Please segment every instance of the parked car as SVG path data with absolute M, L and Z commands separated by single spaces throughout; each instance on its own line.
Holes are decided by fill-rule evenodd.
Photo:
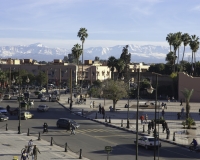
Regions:
M 46 105 L 39 105 L 37 109 L 38 112 L 41 112 L 39 111 L 43 112 L 48 111 L 49 107 Z
M 44 95 L 42 95 L 41 100 L 41 102 L 45 102 L 49 99 Z
M 59 96 L 55 95 L 52 95 L 51 100 L 52 102 L 56 102 L 59 101 Z
M 71 122 L 76 128 L 79 128 L 81 126 L 73 120 L 66 118 L 62 118 L 58 119 L 58 120 L 56 124 L 58 128 L 67 128 L 65 129 L 70 130 L 70 126 Z
M 161 141 L 160 143 L 159 139 L 155 139 L 154 137 L 148 136 L 142 136 L 142 137 L 138 139 L 138 145 L 140 145 L 146 148 L 146 149 L 153 148 L 154 148 L 154 140 L 156 140 L 156 144 L 155 142 L 156 148 L 161 147 Z M 137 142 L 135 141 L 134 141 L 135 143 Z
M 6 121 L 10 118 L 4 115 L 4 114 L 0 113 L 0 121 Z
M 21 115 L 21 119 L 27 120 L 28 119 L 33 118 L 34 115 L 31 113 L 27 111 L 22 111 L 20 117 Z M 18 118 L 19 120 L 19 115 Z
M 9 94 L 5 94 L 3 98 L 5 100 L 10 100 L 11 99 L 11 95 Z
M 0 113 L 1 113 L 5 115 L 7 115 L 7 109 L 6 109 L 2 107 L 0 107 Z

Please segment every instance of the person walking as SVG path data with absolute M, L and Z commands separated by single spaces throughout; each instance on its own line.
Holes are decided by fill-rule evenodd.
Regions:
M 36 146 L 37 145 L 34 145 L 32 157 L 32 160 L 37 160 L 37 153 L 39 152 L 41 154 L 39 150 Z
M 28 152 L 31 156 L 33 148 L 33 143 L 32 138 L 28 143 Z
M 75 136 L 75 129 L 76 129 L 74 125 L 71 123 L 71 134 L 74 134 Z
M 92 108 L 93 102 L 91 100 L 90 104 L 90 108 Z
M 49 94 L 49 102 L 51 102 L 51 94 Z
M 183 116 L 184 112 L 184 107 L 182 107 L 181 112 L 181 116 Z
M 101 115 L 102 112 L 102 108 L 101 110 L 102 106 L 101 108 L 101 103 L 99 103 L 99 112 Z
M 68 98 L 68 105 L 70 101 L 70 98 Z
M 21 160 L 25 160 L 29 159 L 28 154 L 27 155 L 26 150 L 24 150 L 21 155 Z
M 93 101 L 93 109 L 95 106 L 95 101 Z
M 151 131 L 151 122 L 149 120 L 148 125 L 148 130 Z
M 143 124 L 144 119 L 145 119 L 143 115 L 140 116 L 141 124 Z
M 164 117 L 165 112 L 163 108 L 162 113 L 162 117 Z
M 146 113 L 145 118 L 145 123 L 147 123 L 148 119 L 148 115 Z
M 177 119 L 180 120 L 181 115 L 179 111 L 177 114 Z
M 152 131 L 154 128 L 154 121 L 153 120 L 151 121 Z
M 180 102 L 180 106 L 183 106 L 182 103 L 183 102 L 181 98 Z
M 163 134 L 166 128 L 164 127 L 166 127 L 165 123 L 167 122 L 163 122 L 162 124 L 163 132 Z
M 105 111 L 104 107 L 102 107 L 102 111 L 103 119 L 105 118 Z

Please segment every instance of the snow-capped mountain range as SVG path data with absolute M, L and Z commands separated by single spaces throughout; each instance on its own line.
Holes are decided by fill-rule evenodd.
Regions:
M 34 59 L 40 61 L 53 61 L 53 59 L 63 59 L 65 55 L 66 56 L 71 53 L 71 49 L 57 48 L 50 48 L 40 43 L 34 43 L 36 44 L 31 44 L 27 46 L 23 45 L 13 46 L 4 46 L 0 47 L 0 57 L 3 58 L 27 59 Z M 131 62 L 135 62 L 156 63 L 165 63 L 165 58 L 170 49 L 170 47 L 163 46 L 145 45 L 134 45 L 130 44 L 128 48 L 129 49 L 129 53 L 131 53 Z M 119 58 L 122 52 L 123 47 L 126 47 L 123 45 L 116 45 L 118 46 L 108 47 L 93 47 L 85 49 L 84 50 L 84 59 L 90 60 L 94 60 L 95 56 L 100 57 L 100 59 L 107 59 L 111 56 L 116 56 L 114 57 Z M 186 47 L 185 57 L 184 59 L 188 61 L 191 61 L 191 51 L 189 47 Z M 179 52 L 180 54 L 180 60 L 182 59 L 183 47 L 181 47 Z M 200 58 L 198 51 L 196 54 L 196 60 L 198 61 Z

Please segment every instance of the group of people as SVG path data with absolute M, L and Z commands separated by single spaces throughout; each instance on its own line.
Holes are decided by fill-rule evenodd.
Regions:
M 32 156 L 32 160 L 37 160 L 37 154 L 40 153 L 41 154 L 39 150 L 36 145 L 33 144 L 33 140 L 31 139 L 28 143 L 27 151 L 26 149 L 24 150 L 23 151 L 21 155 L 21 160 L 25 160 L 29 159 L 29 156 Z
M 105 115 L 105 111 L 104 107 L 101 106 L 101 102 L 99 105 L 99 113 L 103 115 L 104 117 Z
M 141 124 L 145 123 L 143 122 L 147 123 L 148 119 L 148 115 L 146 114 L 145 116 L 143 115 L 140 116 Z
M 94 107 L 93 108 L 96 106 L 95 105 L 95 101 L 91 101 L 90 104 L 90 108 Z

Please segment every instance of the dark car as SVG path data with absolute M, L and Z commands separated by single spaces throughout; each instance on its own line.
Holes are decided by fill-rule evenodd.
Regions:
M 48 111 L 49 107 L 46 105 L 39 105 L 37 109 L 38 112 L 41 112 L 39 111 L 43 112 Z
M 5 115 L 7 115 L 7 109 L 6 109 L 2 107 L 0 107 L 0 113 L 1 113 Z
M 10 118 L 4 115 L 4 114 L 0 113 L 0 121 L 6 121 Z
M 58 120 L 56 124 L 58 128 L 67 128 L 65 129 L 70 130 L 70 126 L 71 122 L 76 128 L 79 128 L 81 126 L 73 120 L 66 118 L 62 118 L 58 119 Z

